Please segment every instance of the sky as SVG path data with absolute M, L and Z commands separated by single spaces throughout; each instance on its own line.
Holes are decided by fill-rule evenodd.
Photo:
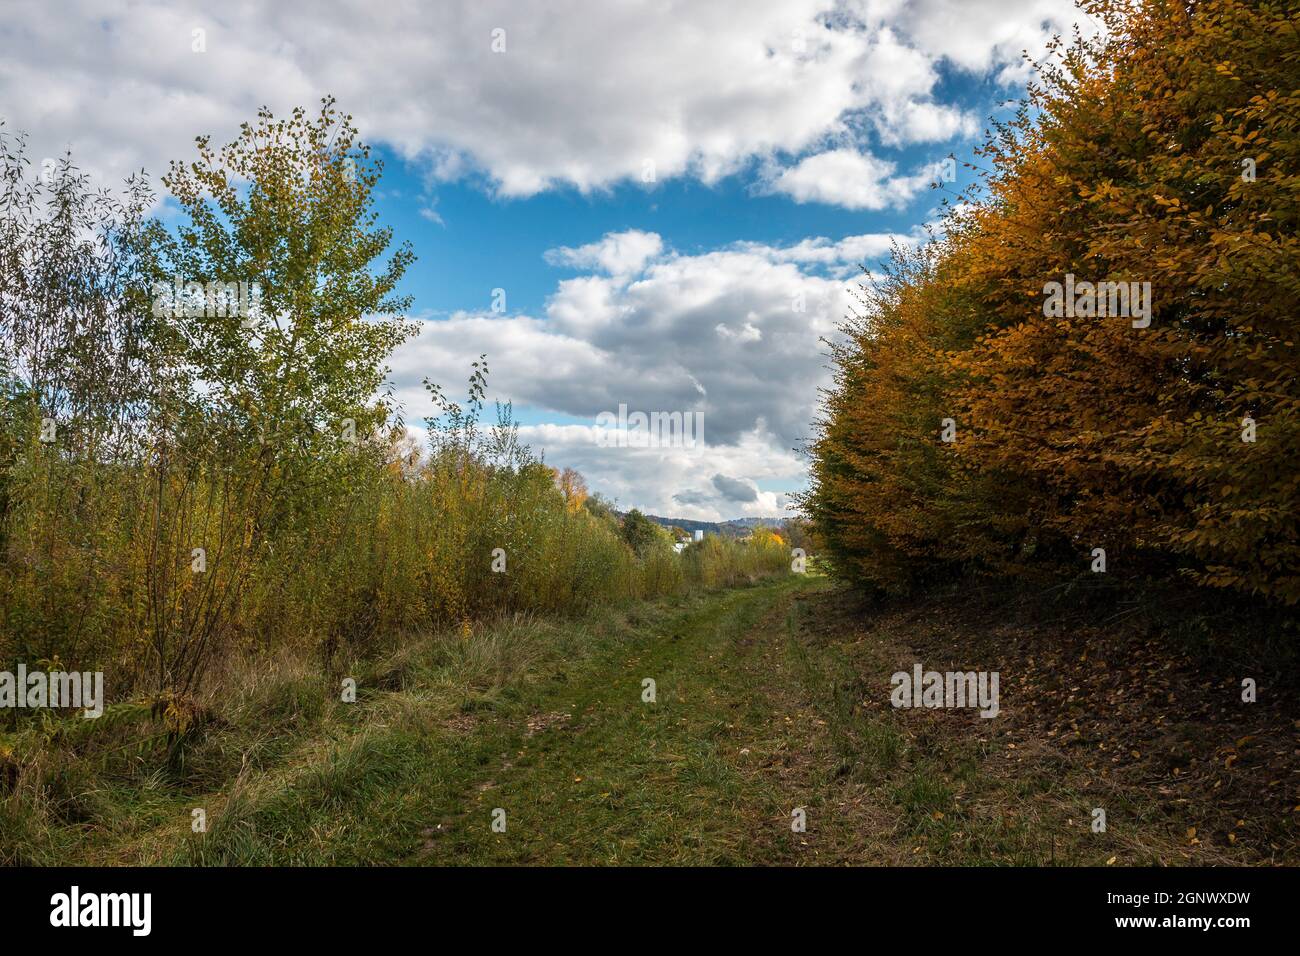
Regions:
M 390 379 L 413 431 L 430 411 L 422 381 L 429 377 L 453 396 L 463 392 L 472 360 L 487 354 L 490 398 L 512 402 L 521 437 L 553 466 L 578 468 L 592 488 L 626 508 L 697 520 L 784 516 L 808 479 L 801 443 L 811 437 L 821 389 L 830 385 L 826 340 L 835 340 L 863 266 L 879 265 L 894 243 L 915 244 L 969 174 L 945 182 L 947 157 L 970 161 L 991 117 L 1008 118 L 1030 72 L 1022 53 L 1041 56 L 1052 34 L 1097 27 L 1068 0 L 480 0 L 222 3 L 0 1 L 0 117 L 9 131 L 25 131 L 34 162 L 72 150 L 75 163 L 108 185 L 141 168 L 157 179 L 171 159 L 190 159 L 199 133 L 227 143 L 263 104 L 279 115 L 332 94 L 385 165 L 375 208 L 419 257 L 403 281 L 420 331 L 392 355 Z M 604 423 L 623 406 L 630 412 L 702 414 L 703 441 L 633 448 L 610 437 Z

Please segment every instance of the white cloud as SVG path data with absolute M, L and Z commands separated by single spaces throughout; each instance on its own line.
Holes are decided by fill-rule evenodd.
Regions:
M 419 0 L 338 0 L 334 3 L 172 0 L 53 0 L 7 12 L 0 24 L 0 100 L 7 129 L 29 131 L 34 161 L 71 147 L 82 169 L 112 180 L 144 166 L 157 177 L 171 158 L 191 159 L 197 133 L 225 142 L 266 103 L 278 116 L 334 93 L 367 137 L 417 164 L 424 181 L 416 212 L 438 224 L 437 187 L 451 180 L 469 180 L 502 197 L 522 197 L 559 186 L 590 192 L 641 179 L 650 163 L 657 183 L 684 176 L 708 183 L 739 170 L 757 170 L 761 186 L 794 199 L 869 211 L 902 206 L 935 178 L 931 167 L 901 169 L 878 150 L 972 135 L 976 118 L 962 105 L 942 101 L 944 65 L 1009 82 L 1023 77 L 1019 51 L 1037 52 L 1076 17 L 1071 0 L 666 0 L 524 4 L 503 0 L 442 0 L 434 16 Z M 532 417 L 553 414 L 587 420 L 622 403 L 646 411 L 704 411 L 708 438 L 705 450 L 598 448 L 591 426 L 529 423 L 521 435 L 619 499 L 662 513 L 703 518 L 779 513 L 785 499 L 764 486 L 796 487 L 805 464 L 789 449 L 806 436 L 827 371 L 821 336 L 832 336 L 847 307 L 846 278 L 856 266 L 916 237 L 881 233 L 809 238 L 785 247 L 743 242 L 689 256 L 668 249 L 656 233 L 631 229 L 547 253 L 548 262 L 584 273 L 559 281 L 540 316 L 461 312 L 431 322 L 393 357 L 393 376 L 411 421 L 430 411 L 420 380 L 426 376 L 454 391 L 479 353 L 488 352 L 492 393 L 528 406 Z M 491 51 L 493 30 L 505 30 L 505 53 Z M 196 29 L 205 30 L 205 52 L 193 52 Z
M 718 323 L 714 331 L 722 338 L 742 342 L 760 342 L 762 338 L 762 330 L 756 326 L 751 321 L 747 321 L 738 329 L 733 329 L 724 323 Z M 750 317 L 755 317 L 754 313 L 750 313 Z
M 790 491 L 803 487 L 806 462 L 792 451 L 783 448 L 758 424 L 729 445 L 710 445 L 704 449 L 607 448 L 596 445 L 595 428 L 578 425 L 527 425 L 520 428 L 520 438 L 536 449 L 544 450 L 547 463 L 577 468 L 587 479 L 590 487 L 615 500 L 624 508 L 637 507 L 650 514 L 699 520 L 723 520 L 745 516 L 764 517 L 789 515 L 787 492 L 759 490 L 759 482 L 779 484 Z
M 924 51 L 930 57 L 947 60 L 960 69 L 978 74 L 996 70 L 1002 81 L 1018 80 L 1023 75 L 1021 53 L 1026 50 L 1032 55 L 1042 54 L 1044 38 L 1052 32 L 1066 32 L 1076 22 L 1087 32 L 1101 29 L 1101 25 L 1080 11 L 1071 0 L 901 0 L 867 1 L 865 21 L 868 25 L 889 26 L 898 31 L 908 44 Z
M 874 233 L 847 237 L 833 243 L 824 237 L 807 238 L 792 246 L 777 248 L 747 243 L 737 244 L 739 248 L 771 257 L 775 261 L 792 262 L 826 266 L 849 264 L 854 265 L 883 256 L 897 243 L 908 245 L 917 242 L 919 237 L 887 233 Z
M 649 160 L 659 181 L 686 175 L 710 182 L 756 158 L 803 155 L 820 144 L 874 127 L 886 145 L 942 140 L 971 131 L 966 113 L 935 99 L 941 61 L 972 71 L 1017 70 L 1020 49 L 1041 50 L 1045 36 L 1074 18 L 1069 0 L 916 0 L 910 3 L 843 0 L 768 0 L 518 3 L 507 0 L 444 0 L 435 14 L 417 0 L 351 0 L 329 4 L 232 0 L 218 7 L 191 0 L 55 0 L 8 11 L 0 29 L 0 98 L 9 127 L 28 130 L 37 159 L 71 146 L 85 169 L 116 179 L 142 167 L 161 174 L 168 159 L 192 157 L 194 135 L 208 132 L 222 143 L 265 102 L 278 114 L 333 92 L 367 136 L 422 164 L 432 183 L 465 176 L 480 177 L 501 196 L 526 196 L 561 184 L 594 191 L 624 180 L 638 182 Z M 491 52 L 492 30 L 505 30 L 506 52 Z M 193 52 L 195 29 L 205 30 L 205 52 Z
M 799 203 L 816 202 L 839 205 L 851 209 L 877 210 L 901 207 L 935 180 L 939 165 L 931 165 L 910 176 L 894 176 L 896 164 L 850 148 L 842 148 L 806 157 L 794 166 L 782 171 L 771 179 L 768 187 L 771 191 L 788 195 Z
M 899 146 L 909 143 L 926 143 L 947 141 L 959 137 L 972 137 L 978 132 L 979 124 L 975 115 L 971 112 L 939 104 L 924 102 L 902 103 L 884 103 L 874 117 L 874 123 L 884 145 Z
M 614 276 L 621 276 L 639 271 L 648 260 L 660 254 L 662 250 L 662 241 L 659 235 L 638 230 L 630 230 L 625 232 L 608 234 L 599 241 L 576 248 L 559 247 L 546 252 L 546 261 L 552 264 L 578 268 L 597 269 Z
M 753 497 L 714 475 L 737 482 L 777 481 L 791 491 L 803 482 L 804 461 L 791 450 L 808 435 L 820 388 L 828 384 L 823 336 L 834 338 L 849 303 L 848 287 L 839 271 L 887 253 L 891 242 L 910 243 L 913 237 L 888 234 L 806 239 L 790 247 L 743 243 L 688 256 L 666 248 L 657 233 L 635 231 L 608 235 L 576 250 L 554 251 L 547 258 L 560 264 L 580 261 L 610 274 L 589 274 L 559 281 L 543 316 L 459 312 L 445 319 L 424 321 L 419 337 L 400 348 L 392 360 L 393 378 L 411 421 L 430 412 L 420 381 L 426 376 L 455 393 L 478 354 L 488 352 L 490 393 L 528 411 L 530 420 L 555 414 L 591 424 L 529 424 L 520 434 L 544 450 L 552 463 L 580 468 L 595 487 L 637 506 L 686 517 L 710 518 L 779 513 L 780 494 L 753 486 Z M 610 448 L 597 445 L 595 419 L 602 412 L 616 412 L 621 403 L 632 411 L 704 413 L 704 448 Z

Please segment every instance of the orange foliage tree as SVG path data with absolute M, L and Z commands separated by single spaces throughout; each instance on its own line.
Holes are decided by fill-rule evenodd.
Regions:
M 1179 575 L 1288 603 L 1300 600 L 1297 453 L 1300 449 L 1294 307 L 1297 297 L 1300 94 L 1300 16 L 1281 3 L 1102 0 L 1085 6 L 1108 27 L 1104 38 L 1055 43 L 1015 120 L 998 125 L 981 151 L 981 182 L 949 216 L 943 234 L 920 251 L 898 251 L 885 278 L 868 289 L 835 354 L 836 378 L 813 450 L 813 483 L 804 501 L 841 573 L 861 582 L 898 590 L 953 569 L 1015 575 L 1087 572 L 1095 548 L 1105 549 L 1110 572 L 1159 577 Z

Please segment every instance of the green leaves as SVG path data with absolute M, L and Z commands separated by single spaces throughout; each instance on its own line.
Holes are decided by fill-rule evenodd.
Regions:
M 249 314 L 218 316 L 207 314 L 182 324 L 183 357 L 194 379 L 214 389 L 203 397 L 237 419 L 259 408 L 264 428 L 275 433 L 290 419 L 308 421 L 326 444 L 343 419 L 362 417 L 381 386 L 388 354 L 415 330 L 401 315 L 411 302 L 393 292 L 414 258 L 409 245 L 401 245 L 385 263 L 378 261 L 392 241 L 391 229 L 376 226 L 371 193 L 382 167 L 358 141 L 349 116 L 339 116 L 327 97 L 314 119 L 299 107 L 286 119 L 276 120 L 267 109 L 260 110 L 256 124 L 244 124 L 236 141 L 214 152 L 206 138 L 199 139 L 199 160 L 187 166 L 174 162 L 165 180 L 187 217 L 164 254 L 168 269 L 188 281 L 248 282 L 260 288 L 260 305 Z M 316 441 L 309 449 L 314 455 L 325 450 Z

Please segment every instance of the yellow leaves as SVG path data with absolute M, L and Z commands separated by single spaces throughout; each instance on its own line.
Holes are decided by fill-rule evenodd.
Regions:
M 1133 31 L 1168 42 L 1115 48 L 1114 72 L 1092 71 L 1075 88 L 1044 90 L 1041 105 L 1061 124 L 1052 138 L 1026 136 L 1024 151 L 1005 148 L 991 192 L 999 200 L 976 208 L 978 228 L 936 245 L 929 260 L 899 260 L 902 280 L 867 311 L 875 335 L 860 340 L 841 366 L 851 373 L 814 460 L 828 522 L 850 568 L 894 588 L 938 560 L 970 565 L 972 555 L 1005 554 L 1012 546 L 1004 529 L 1029 512 L 1043 533 L 1042 555 L 1103 534 L 1208 586 L 1230 588 L 1288 602 L 1300 600 L 1289 442 L 1241 443 L 1230 420 L 1242 406 L 1296 407 L 1292 345 L 1297 246 L 1275 224 L 1297 218 L 1295 194 L 1265 159 L 1291 154 L 1296 132 L 1288 95 L 1224 83 L 1264 56 L 1289 54 L 1288 32 L 1273 24 L 1246 34 L 1227 22 L 1209 21 L 1195 34 L 1181 28 L 1161 5 L 1141 5 Z M 1042 284 L 1068 274 L 1087 282 L 1121 279 L 1151 281 L 1156 300 L 1151 329 L 1042 316 Z M 952 457 L 935 452 L 929 430 L 943 416 L 962 423 Z M 1065 150 L 1056 143 L 1129 143 L 1144 147 L 1122 155 L 1122 174 L 1109 151 Z M 1203 126 L 1208 115 L 1216 129 L 1202 142 L 1174 132 Z M 1243 179 L 1244 158 L 1258 166 L 1258 180 Z M 918 335 L 937 344 L 930 352 L 915 345 Z
M 172 691 L 166 691 L 153 700 L 149 708 L 154 719 L 160 719 L 168 733 L 179 736 L 185 734 L 202 714 L 202 708 L 192 697 Z

